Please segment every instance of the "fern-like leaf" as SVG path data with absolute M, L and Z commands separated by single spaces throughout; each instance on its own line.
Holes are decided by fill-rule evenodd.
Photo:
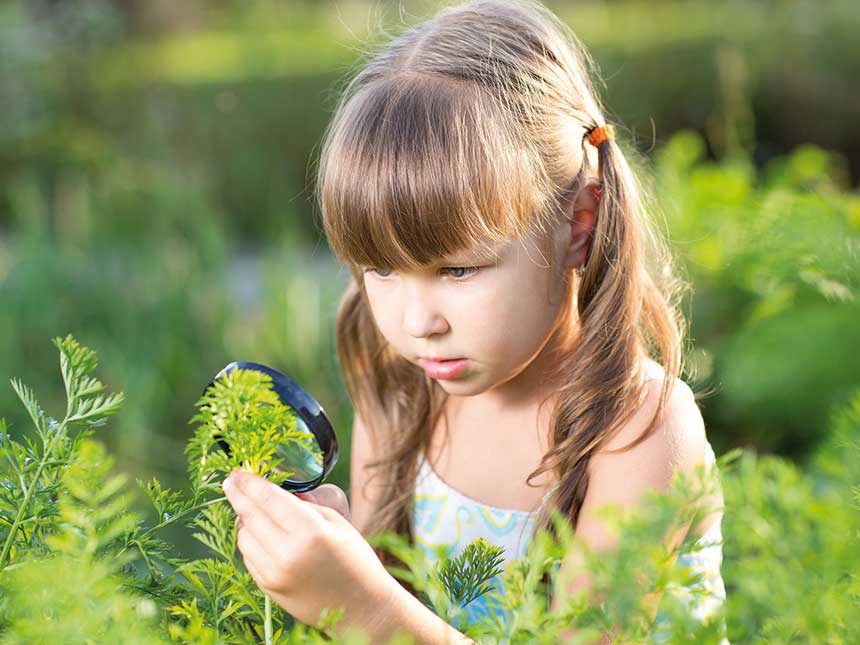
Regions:
M 48 434 L 48 428 L 45 414 L 35 397 L 33 390 L 17 379 L 13 377 L 10 381 L 12 386 L 18 397 L 24 405 L 36 428 L 38 433 L 43 437 Z
M 105 424 L 107 417 L 114 415 L 120 410 L 124 402 L 124 394 L 120 392 L 106 396 L 100 395 L 105 389 L 104 384 L 94 377 L 88 376 L 98 364 L 97 356 L 94 351 L 82 345 L 70 335 L 63 339 L 56 337 L 53 342 L 60 351 L 60 363 L 67 396 L 67 411 L 65 423 L 84 424 L 88 427 L 101 426 Z
M 440 580 L 452 602 L 461 606 L 465 606 L 488 591 L 491 579 L 502 572 L 503 548 L 491 544 L 483 538 L 478 538 L 469 544 L 459 556 L 443 560 L 438 563 L 431 574 Z

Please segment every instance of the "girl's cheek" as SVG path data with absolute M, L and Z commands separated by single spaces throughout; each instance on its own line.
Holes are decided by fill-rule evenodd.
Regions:
M 382 298 L 375 295 L 372 296 L 370 290 L 368 290 L 368 300 L 372 316 L 378 329 L 388 342 L 392 341 L 390 332 L 390 328 L 394 319 L 394 313 L 391 305 Z

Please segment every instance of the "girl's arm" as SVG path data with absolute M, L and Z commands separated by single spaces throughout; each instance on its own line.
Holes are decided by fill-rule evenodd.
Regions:
M 574 534 L 592 551 L 615 551 L 618 542 L 594 513 L 608 504 L 620 505 L 626 514 L 638 508 L 646 490 L 667 491 L 670 487 L 675 470 L 681 468 L 689 472 L 703 459 L 706 436 L 701 414 L 689 387 L 681 381 L 676 381 L 664 411 L 663 419 L 651 436 L 633 449 L 612 454 L 596 453 L 589 463 L 589 484 Z M 654 413 L 660 394 L 661 381 L 649 381 L 645 404 L 607 445 L 606 451 L 625 447 L 641 435 Z M 551 607 L 554 611 L 565 598 L 590 590 L 594 581 L 587 572 L 574 575 L 575 571 L 582 571 L 575 551 L 562 564 L 558 577 L 571 576 L 566 589 L 557 591 L 552 600 Z M 652 622 L 656 615 L 661 595 L 654 592 L 644 599 Z M 674 549 L 684 538 L 689 529 L 689 524 L 675 531 L 667 540 L 668 548 Z M 602 642 L 611 643 L 618 629 L 612 629 Z M 562 638 L 571 639 L 577 631 L 571 628 Z M 599 604 L 602 598 L 591 598 L 590 604 Z
M 363 615 L 367 618 L 360 619 L 352 624 L 342 619 L 335 629 L 337 638 L 342 638 L 350 628 L 356 627 L 366 633 L 370 643 L 386 643 L 399 634 L 405 634 L 411 636 L 415 645 L 437 645 L 448 644 L 453 645 L 474 644 L 473 640 L 468 638 L 430 610 L 391 577 L 396 589 L 392 590 L 390 601 L 381 605 L 373 603 Z

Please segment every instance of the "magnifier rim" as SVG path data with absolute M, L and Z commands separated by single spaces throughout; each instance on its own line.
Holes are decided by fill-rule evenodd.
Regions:
M 289 376 L 269 366 L 251 361 L 232 361 L 218 372 L 204 389 L 204 393 L 220 378 L 234 369 L 250 369 L 268 374 L 272 380 L 271 386 L 284 404 L 300 416 L 314 436 L 323 453 L 323 467 L 319 476 L 311 480 L 286 479 L 279 486 L 291 492 L 304 492 L 318 487 L 330 473 L 337 462 L 339 449 L 336 434 L 321 405 L 308 392 Z M 298 407 L 286 400 L 280 391 L 292 391 L 307 399 Z M 224 450 L 229 452 L 229 448 L 224 441 L 218 440 Z

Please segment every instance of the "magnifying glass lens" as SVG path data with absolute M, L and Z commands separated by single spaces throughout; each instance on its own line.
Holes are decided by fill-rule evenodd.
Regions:
M 234 369 L 259 371 L 271 376 L 271 388 L 277 395 L 281 403 L 289 412 L 289 420 L 278 426 L 278 431 L 284 431 L 284 440 L 279 441 L 274 453 L 275 466 L 272 470 L 286 476 L 280 485 L 291 492 L 304 492 L 317 487 L 328 475 L 337 462 L 338 448 L 336 435 L 322 408 L 308 393 L 289 377 L 268 366 L 246 361 L 238 361 L 229 364 L 217 374 L 210 386 L 217 380 Z M 226 453 L 231 453 L 231 447 L 223 439 L 220 444 Z M 278 413 L 275 417 L 276 425 L 285 418 Z M 271 407 L 272 403 L 260 401 L 258 405 Z
M 282 473 L 286 473 L 291 480 L 310 481 L 319 478 L 323 472 L 323 454 L 315 437 L 301 417 L 297 417 L 296 424 L 297 428 L 302 434 L 301 440 L 280 444 L 275 454 L 276 459 L 280 462 L 275 470 Z

